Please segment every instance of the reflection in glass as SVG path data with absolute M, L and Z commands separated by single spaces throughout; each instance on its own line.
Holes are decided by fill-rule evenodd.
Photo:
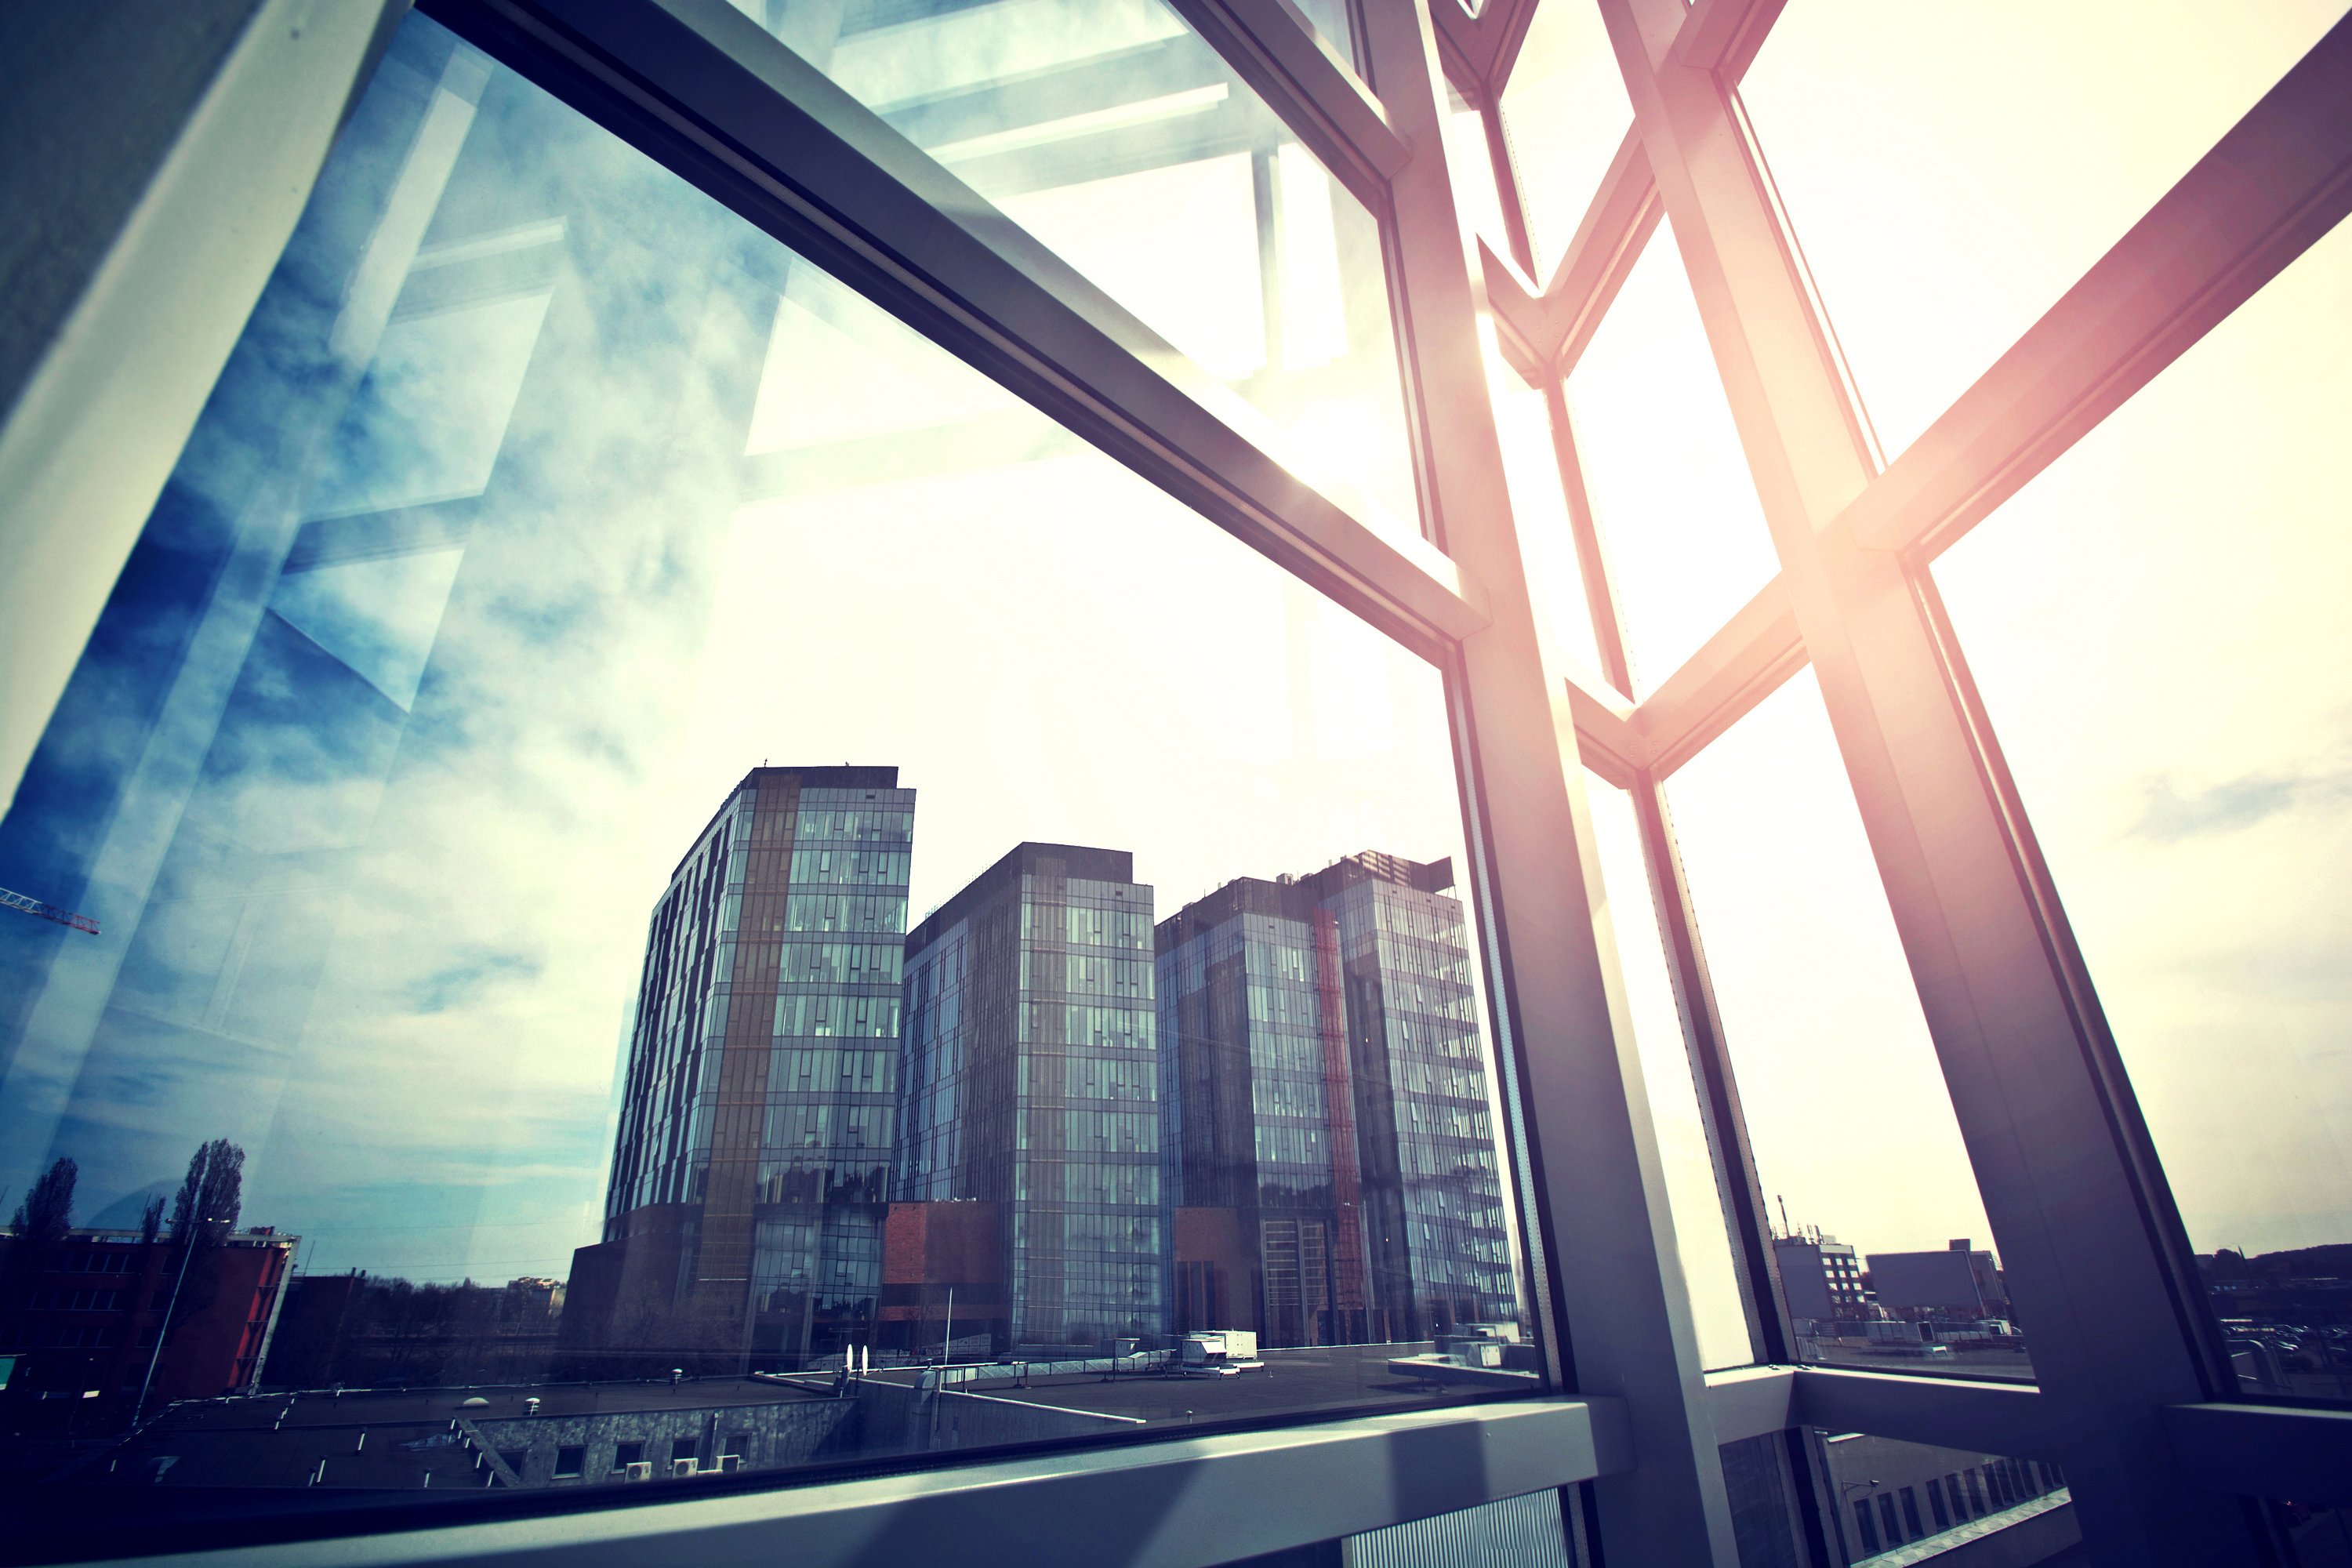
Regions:
M 2088 966 L 2246 1389 L 2304 1397 L 2352 1397 L 2352 1163 L 2342 1129 L 2352 1089 L 2345 1047 L 2352 1033 L 2352 908 L 2339 869 L 2352 860 L 2352 640 L 2339 590 L 2352 562 L 2344 523 L 2347 469 L 2337 417 L 2352 395 L 2345 322 L 2352 318 L 2352 229 L 2338 226 L 1936 563 L 1933 571 Z
M 1420 532 L 1378 225 L 1242 79 L 1160 0 L 925 0 L 924 4 L 763 8 L 745 0 L 743 9 L 1215 379 L 1234 388 L 1271 426 L 1261 437 L 1268 449 L 1376 529 Z
M 1772 1213 L 1784 1295 L 1805 1358 L 1904 1371 L 2028 1377 L 2031 1327 L 2011 1311 L 1957 1121 L 1816 682 L 1805 669 L 1670 778 L 1665 787 L 1763 1192 Z
M 1815 1432 L 1810 1434 L 1835 1502 L 1832 1527 L 1843 1563 L 1882 1559 L 1900 1563 L 1917 1562 L 2000 1533 L 2000 1561 L 2022 1565 L 2072 1558 L 2081 1541 L 2063 1472 L 2052 1462 L 1913 1443 L 1865 1434 Z
M 1620 604 L 1635 697 L 1654 689 L 1777 573 L 1777 559 L 1719 375 L 1684 270 L 1670 221 L 1662 221 L 1567 381 L 1566 393 L 1585 484 Z
M 94 915 L 95 932 L 10 914 L 0 931 L 0 1178 L 26 1212 L 1 1237 L 0 1422 L 56 1466 L 58 1530 L 170 1515 L 223 1487 L 232 1513 L 305 1490 L 587 1488 L 1538 1388 L 1528 1331 L 1486 1038 L 1483 967 L 1452 868 L 1466 863 L 1439 673 L 885 318 L 777 245 L 422 17 L 403 23 L 142 536 L 0 832 L 0 883 Z M 943 419 L 1000 433 L 985 442 L 938 440 Z
M 1887 455 L 1898 454 L 2149 209 L 2343 13 L 2338 0 L 2272 0 L 2219 7 L 2190 0 L 2119 0 L 2053 7 L 2026 0 L 1894 7 L 1866 0 L 1820 0 L 1780 16 L 1738 89 Z

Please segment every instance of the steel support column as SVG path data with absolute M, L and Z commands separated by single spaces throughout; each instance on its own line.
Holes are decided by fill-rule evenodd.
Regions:
M 1450 552 L 1488 590 L 1488 626 L 1463 639 L 1451 686 L 1480 840 L 1479 901 L 1498 963 L 1497 1036 L 1512 1045 L 1524 1088 L 1526 1154 L 1534 1173 L 1547 1294 L 1557 1313 L 1553 1345 L 1567 1338 L 1576 1385 L 1625 1401 L 1638 1465 L 1595 1483 L 1593 1523 L 1611 1565 L 1736 1563 L 1733 1532 L 1647 1101 L 1622 986 L 1595 930 L 1603 905 L 1589 809 L 1565 691 L 1548 681 L 1509 509 L 1496 427 L 1485 398 L 1470 282 L 1443 151 L 1437 48 L 1427 10 L 1414 0 L 1366 0 L 1360 12 L 1364 57 L 1390 121 L 1413 155 L 1392 183 L 1391 278 L 1434 502 Z
M 2008 797 L 1997 749 L 1965 697 L 1966 674 L 1901 560 L 1819 533 L 1874 478 L 1872 447 L 1733 99 L 1717 76 L 1670 58 L 1686 14 L 1679 0 L 1603 0 L 1603 13 L 1771 530 L 1799 632 L 1815 668 L 2021 1316 L 2032 1324 L 2054 1452 L 2067 1467 L 2085 1529 L 2113 1563 L 2258 1562 L 2258 1532 L 2240 1504 L 2187 1485 L 2162 1426 L 2163 1405 L 2212 1397 L 2222 1373 L 2199 1325 L 2194 1271 L 2144 1128 L 2021 816 Z

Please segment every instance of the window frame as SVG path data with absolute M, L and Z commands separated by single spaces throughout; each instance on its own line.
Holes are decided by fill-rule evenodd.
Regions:
M 1355 0 L 1356 62 L 1345 60 L 1284 0 L 1171 0 L 1381 223 L 1428 543 L 1386 538 L 1282 470 L 1204 379 L 1155 353 L 1139 322 L 721 0 L 425 0 L 424 9 L 1440 668 L 1445 676 L 1509 1134 L 1547 1360 L 1572 1394 L 1112 1448 L 336 1541 L 338 1562 L 637 1557 L 649 1542 L 765 1561 L 781 1526 L 812 1562 L 852 1560 L 880 1529 L 968 1541 L 976 1518 L 1049 1552 L 1057 1531 L 1161 1517 L 1166 1560 L 1207 1563 L 1292 1547 L 1544 1488 L 1580 1486 L 1570 1528 L 1597 1534 L 1612 1563 L 1736 1560 L 1717 1446 L 1780 1432 L 1797 1466 L 1805 1540 L 1823 1556 L 1838 1513 L 1801 1436 L 1821 1426 L 2061 1462 L 2086 1533 L 2117 1562 L 2255 1562 L 2280 1544 L 2254 1497 L 2352 1505 L 2352 1415 L 2237 1398 L 2162 1172 L 1927 563 L 2346 216 L 2352 192 L 2352 17 L 2330 34 L 1893 466 L 1883 461 L 1736 92 L 1782 0 L 1601 0 L 1636 120 L 1551 282 L 1528 279 L 1516 184 L 1493 119 L 1535 0 Z M 1660 784 L 1809 659 L 1815 666 L 2015 1291 L 2053 1349 L 2037 1387 L 1793 1365 L 1760 1194 Z M 1520 373 L 1547 391 L 1571 517 L 1591 535 L 1559 386 L 1651 229 L 1669 212 L 1781 560 L 1781 572 L 1644 701 L 1545 664 L 1511 521 L 1474 326 L 1482 298 Z M 1760 1364 L 1701 1373 L 1620 979 L 1603 935 L 1582 766 L 1633 790 Z M 234 53 L 185 132 L 163 198 L 246 194 L 249 147 L 205 129 L 218 102 L 254 120 L 302 104 L 274 167 L 299 172 L 404 7 L 389 1 L 296 54 Z M 171 320 L 205 326 L 178 385 L 134 415 L 89 416 L 96 437 L 170 452 L 233 338 L 293 218 L 240 230 L 230 283 Z M 1485 118 L 1516 258 L 1463 257 L 1443 151 L 1444 73 Z M 77 547 L 76 578 L 109 581 L 146 510 L 136 480 L 99 499 L 100 547 L 41 512 L 21 560 Z M 62 342 L 68 373 L 135 336 L 150 307 L 95 297 L 99 328 Z M 58 658 L 56 615 L 7 631 L 6 652 Z M 2011 1104 L 2057 1105 L 2064 1135 L 2023 1138 Z M 219 1561 L 318 1560 L 316 1542 L 236 1548 Z M 1590 604 L 1614 606 L 1601 552 L 1580 549 Z M 10 410 L 9 444 L 63 407 L 52 398 Z M 178 213 L 182 235 L 225 226 L 212 206 Z M 1974 995 L 2018 998 L 2018 1018 L 1984 1017 Z M 156 243 L 152 223 L 115 246 L 133 259 Z M 1594 616 L 1606 665 L 1618 640 L 1612 614 Z M 294 7 L 261 0 L 256 37 Z

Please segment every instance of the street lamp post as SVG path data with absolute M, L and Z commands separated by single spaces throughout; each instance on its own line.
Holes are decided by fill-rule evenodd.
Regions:
M 148 1397 L 193 1253 L 194 1231 L 207 1220 L 195 1213 L 204 1199 L 211 1161 L 210 1145 L 206 1146 L 197 1173 L 188 1215 L 182 1227 L 183 1256 L 162 1323 L 158 1327 L 156 1338 L 133 1414 L 132 1429 L 137 1429 Z

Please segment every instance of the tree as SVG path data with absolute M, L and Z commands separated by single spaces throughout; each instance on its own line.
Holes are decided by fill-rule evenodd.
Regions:
M 142 1210 L 140 1226 L 142 1243 L 152 1245 L 156 1241 L 162 1226 L 164 1205 L 163 1196 L 159 1194 L 150 1196 Z
M 235 1229 L 241 1206 L 241 1174 L 246 1151 L 224 1138 L 204 1143 L 191 1159 L 186 1175 L 173 1201 L 171 1226 L 174 1238 L 185 1237 L 192 1222 L 221 1227 L 206 1235 L 224 1235 Z
M 15 1213 L 13 1224 L 19 1237 L 44 1243 L 62 1240 L 69 1228 L 74 1191 L 78 1176 L 78 1165 L 71 1158 L 60 1158 L 35 1183 Z

